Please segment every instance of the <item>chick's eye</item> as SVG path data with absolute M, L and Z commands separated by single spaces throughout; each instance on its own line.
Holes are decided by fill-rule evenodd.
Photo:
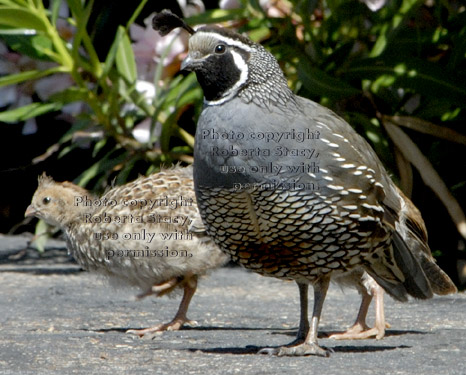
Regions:
M 44 197 L 43 200 L 43 204 L 47 204 L 50 203 L 51 199 L 50 197 Z
M 225 45 L 221 44 L 220 44 L 215 47 L 215 53 L 218 54 L 223 54 L 226 50 L 226 49 Z

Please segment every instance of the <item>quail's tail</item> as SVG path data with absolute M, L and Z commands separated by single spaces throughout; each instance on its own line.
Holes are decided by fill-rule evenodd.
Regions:
M 431 287 L 434 294 L 441 295 L 446 295 L 456 293 L 457 289 L 455 285 L 447 274 L 436 264 L 434 259 L 430 257 L 423 253 L 420 253 L 418 258 L 421 266 L 428 278 Z
M 389 295 L 398 300 L 403 301 L 407 300 L 408 295 L 420 299 L 427 299 L 433 297 L 433 293 L 428 279 L 423 269 L 398 232 L 395 232 L 393 236 L 392 247 L 391 245 L 392 254 L 387 258 L 383 256 L 377 261 L 366 265 L 366 270 Z
M 447 274 L 437 265 L 435 260 L 431 253 L 427 240 L 427 231 L 421 214 L 415 205 L 398 189 L 401 200 L 402 208 L 399 226 L 402 230 L 404 241 L 418 261 L 429 281 L 433 292 L 438 295 L 445 295 L 457 292 L 457 288 Z
M 395 261 L 405 277 L 405 281 L 403 283 L 409 295 L 421 299 L 427 299 L 432 297 L 433 293 L 427 276 L 411 250 L 407 247 L 406 243 L 398 232 L 395 232 L 393 239 L 393 248 Z

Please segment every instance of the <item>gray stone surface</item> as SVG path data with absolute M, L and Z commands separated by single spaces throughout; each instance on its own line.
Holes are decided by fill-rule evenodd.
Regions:
M 352 290 L 341 291 L 337 286 L 332 286 L 328 295 L 320 328 L 322 335 L 320 343 L 335 352 L 329 357 L 278 358 L 255 354 L 259 347 L 286 344 L 294 339 L 299 314 L 298 291 L 294 284 L 264 277 L 236 268 L 222 268 L 202 280 L 192 303 L 189 316 L 199 322 L 198 327 L 160 334 L 153 339 L 142 339 L 124 333 L 127 329 L 145 327 L 170 320 L 176 311 L 180 298 L 148 298 L 135 302 L 136 290 L 115 290 L 96 276 L 83 272 L 68 258 L 61 242 L 54 242 L 41 257 L 27 246 L 28 238 L 0 236 L 0 374 L 283 374 L 445 374 L 466 374 L 466 297 L 465 293 L 423 301 L 413 301 L 403 304 L 386 297 L 386 317 L 391 326 L 383 340 L 337 341 L 325 338 L 326 334 L 346 328 L 355 318 L 359 302 L 358 294 Z

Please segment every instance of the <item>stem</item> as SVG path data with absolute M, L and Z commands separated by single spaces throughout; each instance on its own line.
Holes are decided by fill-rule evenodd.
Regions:
M 47 35 L 49 36 L 59 56 L 61 61 L 59 61 L 66 69 L 67 71 L 71 72 L 73 69 L 74 63 L 72 58 L 64 42 L 59 35 L 55 27 L 51 23 L 47 15 L 47 13 L 41 1 L 37 1 L 37 4 L 30 3 L 31 8 L 33 8 L 38 16 L 42 19 L 46 28 Z

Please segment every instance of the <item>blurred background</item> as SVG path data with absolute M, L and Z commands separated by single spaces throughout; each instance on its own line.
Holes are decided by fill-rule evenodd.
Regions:
M 186 18 L 190 26 L 213 23 L 236 29 L 268 48 L 278 59 L 294 91 L 336 111 L 370 142 L 395 181 L 421 210 L 429 232 L 429 243 L 438 262 L 461 289 L 466 285 L 465 215 L 466 193 L 466 9 L 464 1 L 406 0 L 292 0 L 191 0 L 99 1 L 63 0 L 48 1 L 0 0 L 0 180 L 0 233 L 50 232 L 46 225 L 36 220 L 24 220 L 24 212 L 37 186 L 37 176 L 45 171 L 57 181 L 70 180 L 99 194 L 112 183 L 122 184 L 141 175 L 155 172 L 163 165 L 191 163 L 196 121 L 202 106 L 202 92 L 193 74 L 179 73 L 180 63 L 186 54 L 188 34 L 177 29 L 163 39 L 150 27 L 153 13 L 167 8 Z M 42 249 L 39 235 L 36 246 Z

